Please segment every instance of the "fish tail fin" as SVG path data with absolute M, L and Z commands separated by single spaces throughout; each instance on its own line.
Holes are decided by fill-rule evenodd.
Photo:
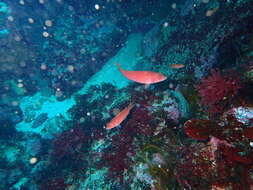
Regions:
M 129 110 L 130 110 L 136 105 L 132 102 L 130 102 L 130 104 L 128 106 Z
M 135 100 L 138 99 L 134 96 L 133 95 L 130 99 L 130 104 L 137 101 Z

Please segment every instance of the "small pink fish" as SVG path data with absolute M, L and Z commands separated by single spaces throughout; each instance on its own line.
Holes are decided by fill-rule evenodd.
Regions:
M 183 64 L 172 64 L 169 66 L 173 69 L 180 69 L 185 67 L 185 65 Z
M 111 129 L 121 124 L 125 119 L 128 115 L 130 111 L 134 106 L 131 102 L 130 104 L 116 115 L 110 122 L 106 124 L 106 129 Z
M 127 79 L 143 84 L 150 84 L 157 83 L 163 81 L 167 79 L 166 76 L 162 75 L 161 73 L 149 71 L 131 71 L 122 69 L 119 64 L 116 64 L 118 67 L 120 71 Z

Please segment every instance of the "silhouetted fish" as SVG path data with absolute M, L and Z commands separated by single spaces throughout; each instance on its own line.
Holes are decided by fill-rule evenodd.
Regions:
M 39 115 L 38 115 L 34 121 L 32 125 L 32 128 L 36 128 L 43 124 L 48 118 L 48 114 L 47 113 L 43 113 Z

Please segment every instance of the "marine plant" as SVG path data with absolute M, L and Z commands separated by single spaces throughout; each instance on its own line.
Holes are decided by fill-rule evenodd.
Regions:
M 159 129 L 159 131 L 151 136 L 148 141 L 144 141 L 147 142 L 139 148 L 135 157 L 135 161 L 138 163 L 143 163 L 147 169 L 144 168 L 144 171 L 140 172 L 137 171 L 137 174 L 141 172 L 143 176 L 147 175 L 153 178 L 147 183 L 151 183 L 151 187 L 160 190 L 167 190 L 172 189 L 179 188 L 179 183 L 177 182 L 177 178 L 176 174 L 175 165 L 177 163 L 178 155 L 181 151 L 182 145 L 180 138 L 177 133 L 168 127 L 166 128 Z M 140 178 L 141 182 L 144 179 Z M 147 182 L 145 179 L 144 181 L 146 184 Z
M 145 147 L 141 153 L 141 154 L 137 156 L 137 159 L 141 159 L 141 163 L 147 164 L 147 168 L 145 172 L 146 174 L 151 176 L 153 181 L 151 185 L 152 186 L 153 186 L 157 189 L 169 189 L 173 188 L 177 186 L 176 179 L 174 174 L 174 170 L 172 166 L 174 162 L 172 158 L 168 159 L 168 155 L 165 156 L 162 148 L 158 148 L 157 146 L 153 145 L 146 145 L 149 147 Z

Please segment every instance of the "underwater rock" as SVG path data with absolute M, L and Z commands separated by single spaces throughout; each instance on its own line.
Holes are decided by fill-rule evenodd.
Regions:
M 159 45 L 159 37 L 160 27 L 161 26 L 157 25 L 155 26 L 147 32 L 147 33 L 144 37 L 142 43 L 142 51 L 144 56 L 150 57 L 155 54 Z
M 0 121 L 4 121 L 6 120 L 10 121 L 10 122 L 15 124 L 21 122 L 19 121 L 23 121 L 22 120 L 23 115 L 21 109 L 19 107 L 15 107 L 4 105 L 0 105 L 0 112 L 1 118 L 0 116 Z
M 141 20 L 136 20 L 131 27 L 132 27 L 131 30 L 131 32 L 136 33 L 134 32 L 138 33 L 136 32 L 148 33 L 153 28 L 157 26 L 155 23 L 147 19 L 139 19 Z
M 11 139 L 13 136 L 14 138 L 17 133 L 17 132 L 15 128 L 15 124 L 21 121 L 22 121 L 23 116 L 22 111 L 18 108 L 20 107 L 15 107 L 4 105 L 0 105 L 0 139 L 3 140 Z
M 183 110 L 180 110 L 180 106 L 178 102 L 176 97 L 172 97 L 173 96 L 172 92 L 171 95 L 168 91 L 167 95 L 166 92 L 162 97 L 161 101 L 160 102 L 156 102 L 151 105 L 148 109 L 150 112 L 156 115 L 156 113 L 158 113 L 162 111 L 166 113 L 167 117 L 166 118 L 171 120 L 175 123 L 178 123 L 179 119 L 181 119 L 183 116 Z M 168 96 L 172 96 L 170 97 Z
M 211 69 L 217 66 L 218 64 L 218 54 L 219 56 L 218 50 L 218 46 L 217 46 L 213 48 L 207 56 L 201 56 L 200 59 L 201 65 L 199 67 L 195 67 L 195 77 L 198 79 L 200 79 L 207 76 Z
M 24 186 L 25 188 L 25 185 L 29 185 L 30 187 L 30 184 L 28 184 L 29 179 L 25 177 L 24 177 L 22 178 L 18 181 L 18 182 L 13 185 L 13 188 L 16 190 L 22 190 Z
M 99 72 L 95 73 L 85 84 L 83 88 L 77 93 L 80 94 L 84 94 L 89 89 L 91 85 L 98 85 L 104 83 L 110 83 L 114 85 L 118 88 L 120 89 L 125 87 L 131 82 L 123 76 L 122 75 L 118 70 L 116 66 L 112 63 L 120 63 L 124 68 L 128 70 L 135 69 L 136 66 L 139 60 L 140 48 L 143 37 L 141 33 L 136 33 L 131 35 L 130 35 L 126 43 L 126 46 L 122 48 L 119 52 L 106 63 Z
M 87 173 L 87 178 L 83 181 L 81 183 L 80 187 L 77 189 L 93 189 L 100 190 L 109 189 L 113 189 L 114 185 L 109 182 L 108 184 L 108 180 L 106 180 L 107 169 L 105 167 L 104 169 L 98 170 L 93 170 L 92 173 L 88 173 L 90 172 L 89 170 L 85 173 Z
M 70 118 L 67 112 L 69 108 L 71 108 L 74 104 L 73 98 L 62 101 L 58 101 L 56 97 L 54 96 L 47 97 L 42 95 L 41 93 L 38 93 L 33 96 L 28 96 L 24 98 L 20 101 L 20 106 L 24 114 L 24 120 L 16 125 L 16 129 L 21 132 L 29 132 L 33 134 L 39 134 L 43 138 L 52 138 L 56 134 L 66 129 L 64 121 Z
M 149 175 L 148 169 L 148 165 L 146 164 L 141 163 L 135 167 L 134 168 L 135 174 L 136 172 L 136 179 L 137 179 L 144 183 L 152 185 L 153 183 L 154 185 L 154 180 L 150 174 Z
M 8 184 L 9 184 L 8 186 L 9 188 L 17 183 L 18 183 L 18 182 L 23 176 L 23 175 L 22 171 L 16 168 L 17 169 L 15 169 L 8 171 L 7 185 Z
M 250 123 L 253 119 L 253 108 L 251 107 L 247 107 L 239 106 L 241 107 L 236 107 L 229 110 L 222 115 L 227 116 L 227 114 L 231 114 L 240 122 L 246 125 L 250 124 Z
M 17 132 L 15 128 L 13 123 L 12 123 L 8 120 L 0 120 L 0 140 L 3 140 L 12 139 L 10 138 L 15 137 L 15 135 Z
M 5 180 L 7 177 L 7 172 L 4 171 L 6 170 L 0 169 L 0 181 L 4 183 L 2 183 L 0 184 L 0 188 L 3 189 L 4 189 L 5 183 L 6 183 Z M 2 162 L 1 163 L 2 165 Z
M 179 15 L 183 17 L 189 15 L 194 9 L 194 8 L 198 6 L 198 4 L 202 1 L 198 0 L 186 0 L 184 4 L 181 9 L 180 13 L 181 14 Z
M 39 154 L 41 152 L 42 148 L 42 143 L 40 138 L 34 137 L 30 137 L 25 141 L 23 143 L 24 150 L 25 148 L 27 153 L 28 154 L 32 156 L 35 156 Z

